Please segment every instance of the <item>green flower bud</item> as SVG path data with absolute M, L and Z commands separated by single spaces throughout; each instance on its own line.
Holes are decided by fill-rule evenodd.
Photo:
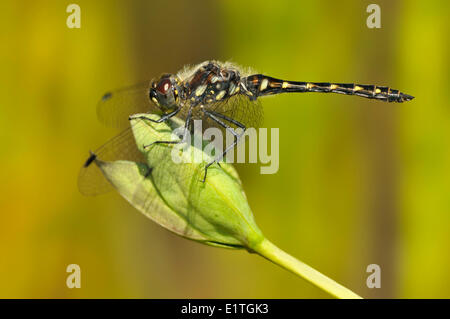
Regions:
M 140 211 L 157 223 L 180 236 L 209 245 L 230 248 L 243 248 L 256 253 L 308 281 L 336 297 L 343 298 L 361 298 L 356 294 L 281 250 L 265 238 L 257 226 L 241 185 L 238 175 L 232 166 L 226 163 L 214 164 L 209 167 L 206 180 L 203 182 L 205 164 L 213 159 L 200 149 L 195 147 L 196 143 L 192 140 L 180 149 L 174 148 L 174 144 L 155 144 L 145 147 L 157 141 L 173 141 L 172 131 L 184 123 L 176 119 L 161 123 L 155 123 L 135 115 L 131 122 L 137 147 L 146 159 L 146 164 L 127 161 L 106 162 L 99 159 L 95 160 L 102 173 L 124 198 Z M 140 115 L 156 120 L 160 118 L 156 115 Z M 178 156 L 178 165 L 173 159 L 174 151 Z M 192 161 L 197 158 L 203 158 L 202 162 Z
M 125 199 L 147 216 L 169 230 L 181 236 L 207 244 L 232 248 L 250 248 L 262 240 L 263 236 L 256 224 L 242 188 L 238 175 L 232 166 L 222 162 L 220 167 L 216 164 L 210 166 L 206 180 L 202 182 L 205 164 L 212 159 L 200 150 L 191 145 L 179 150 L 174 150 L 174 144 L 154 144 L 148 147 L 143 147 L 157 141 L 169 141 L 179 138 L 172 135 L 172 131 L 182 123 L 177 119 L 163 123 L 156 123 L 138 118 L 138 114 L 131 121 L 137 147 L 145 156 L 147 163 L 136 163 L 127 161 L 105 162 L 98 160 L 97 163 L 105 176 Z M 192 163 L 185 163 L 198 156 L 203 156 L 206 162 Z M 172 160 L 173 152 L 179 152 L 181 163 L 177 164 Z M 155 115 L 144 115 L 155 120 L 159 117 Z

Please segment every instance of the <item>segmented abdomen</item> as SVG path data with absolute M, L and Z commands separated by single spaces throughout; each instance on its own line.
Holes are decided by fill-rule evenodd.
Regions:
M 336 93 L 350 95 L 355 95 L 371 99 L 376 99 L 389 102 L 402 102 L 411 100 L 413 97 L 409 95 L 404 94 L 398 90 L 392 89 L 386 86 L 366 85 L 360 84 L 324 83 L 305 83 L 307 91 L 312 92 Z
M 367 85 L 349 83 L 347 84 L 342 83 L 312 82 L 304 82 L 288 81 L 277 79 L 260 74 L 255 74 L 242 79 L 247 91 L 248 96 L 253 99 L 259 96 L 293 92 L 303 93 L 307 92 L 336 93 L 348 95 L 355 95 L 371 99 L 376 99 L 389 102 L 405 102 L 413 99 L 414 97 L 403 93 L 397 90 L 385 86 Z

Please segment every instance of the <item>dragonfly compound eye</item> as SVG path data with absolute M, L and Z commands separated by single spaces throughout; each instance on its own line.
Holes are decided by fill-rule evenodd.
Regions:
M 177 104 L 177 96 L 178 98 L 177 89 L 177 85 L 175 81 L 172 77 L 168 76 L 162 76 L 160 80 L 156 84 L 154 83 L 151 88 L 149 94 L 151 101 L 157 105 L 159 109 L 165 112 L 171 111 L 177 107 L 176 102 Z
M 162 79 L 157 86 L 156 89 L 160 93 L 165 95 L 166 94 L 171 90 L 172 84 L 170 79 L 168 78 L 164 79 Z

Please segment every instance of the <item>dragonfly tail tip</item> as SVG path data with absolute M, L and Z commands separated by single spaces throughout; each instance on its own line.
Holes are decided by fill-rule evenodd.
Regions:
M 405 101 L 409 101 L 415 98 L 416 97 L 406 94 L 402 94 L 402 100 Z

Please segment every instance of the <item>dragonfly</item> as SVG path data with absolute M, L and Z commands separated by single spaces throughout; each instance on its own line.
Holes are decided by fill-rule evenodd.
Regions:
M 201 120 L 203 129 L 214 127 L 233 133 L 234 140 L 223 152 L 205 165 L 203 183 L 206 178 L 208 168 L 215 163 L 219 164 L 227 152 L 235 147 L 249 127 L 258 128 L 262 123 L 263 111 L 260 101 L 260 97 L 285 93 L 305 93 L 310 92 L 352 95 L 375 100 L 400 103 L 412 100 L 414 97 L 386 86 L 347 83 L 303 82 L 283 80 L 246 70 L 231 62 L 207 61 L 194 66 L 186 67 L 176 74 L 163 74 L 158 78 L 135 85 L 106 93 L 101 99 L 97 107 L 97 115 L 100 121 L 108 126 L 126 129 L 92 153 L 81 169 L 78 181 L 79 190 L 86 195 L 97 195 L 113 188 L 93 163 L 96 158 L 109 161 L 121 159 L 144 162 L 143 156 L 136 147 L 129 121 L 136 114 L 160 114 L 159 121 L 140 115 L 141 118 L 159 123 L 164 122 L 174 117 L 182 118 L 184 125 L 184 135 L 177 141 L 158 141 L 153 143 L 173 144 L 184 143 L 186 134 L 191 128 L 194 120 Z

